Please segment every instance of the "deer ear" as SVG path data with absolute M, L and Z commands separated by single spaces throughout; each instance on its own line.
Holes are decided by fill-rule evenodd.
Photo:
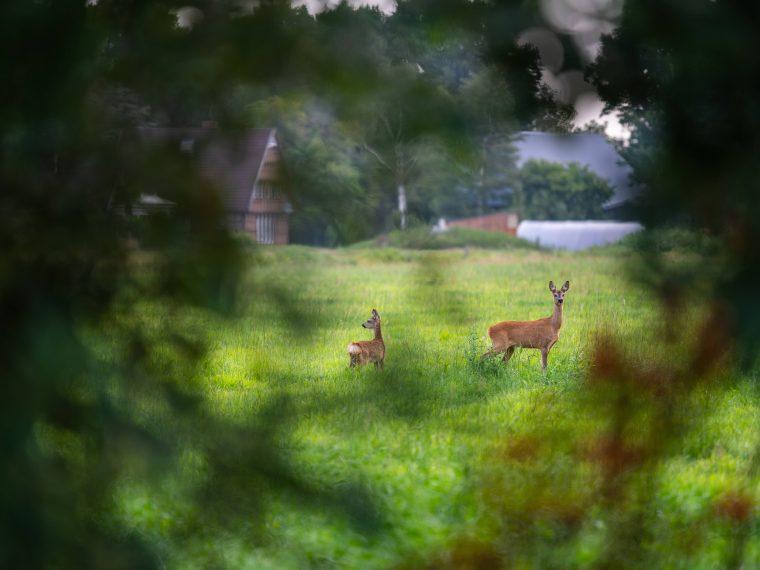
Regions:
M 566 281 L 562 288 L 562 291 L 565 292 L 568 290 L 569 290 L 570 285 L 569 281 Z
M 372 316 L 376 318 L 380 316 L 379 315 L 377 311 L 373 308 L 372 311 Z
M 551 292 L 555 292 L 556 290 L 555 286 L 552 280 L 551 282 L 550 280 L 549 285 L 549 289 Z

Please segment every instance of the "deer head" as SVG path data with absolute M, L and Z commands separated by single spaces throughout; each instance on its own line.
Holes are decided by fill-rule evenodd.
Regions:
M 557 290 L 552 280 L 549 283 L 549 289 L 552 293 L 554 298 L 554 302 L 556 306 L 561 306 L 564 300 L 564 296 L 570 286 L 569 281 L 565 282 L 561 289 Z
M 371 316 L 367 321 L 362 324 L 362 327 L 369 329 L 375 329 L 380 323 L 380 316 L 378 312 L 374 309 L 372 309 Z

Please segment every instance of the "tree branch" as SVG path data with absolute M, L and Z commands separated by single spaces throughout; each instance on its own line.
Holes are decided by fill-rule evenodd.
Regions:
M 378 152 L 373 149 L 364 141 L 362 143 L 362 148 L 371 154 L 378 162 L 382 166 L 391 171 L 393 171 L 393 169 L 387 162 Z

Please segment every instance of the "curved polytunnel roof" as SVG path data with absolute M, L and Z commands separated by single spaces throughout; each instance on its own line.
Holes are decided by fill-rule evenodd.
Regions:
M 615 243 L 627 235 L 642 230 L 643 226 L 634 222 L 594 221 L 538 221 L 524 220 L 517 227 L 517 237 L 536 243 L 541 246 L 557 249 L 576 250 L 583 250 L 591 247 Z

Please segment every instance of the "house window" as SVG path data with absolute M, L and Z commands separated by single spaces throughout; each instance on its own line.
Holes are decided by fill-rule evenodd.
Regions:
M 256 216 L 256 242 L 263 244 L 274 244 L 274 216 L 270 214 L 260 214 Z
M 260 182 L 254 185 L 253 198 L 255 200 L 271 200 L 277 198 L 277 191 L 275 187 L 271 184 L 267 182 Z

